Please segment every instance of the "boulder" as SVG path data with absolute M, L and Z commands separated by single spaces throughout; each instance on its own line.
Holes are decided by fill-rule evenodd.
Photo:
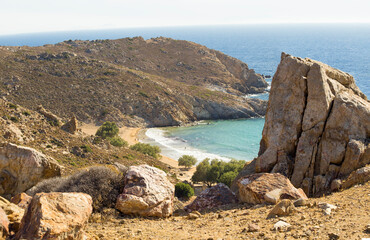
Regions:
M 9 201 L 4 198 L 0 197 L 0 208 L 4 210 L 5 214 L 6 214 L 9 221 L 9 232 L 18 232 L 18 231 L 20 227 L 21 221 L 24 215 L 24 209 L 21 208 L 14 204 L 9 202 Z
M 350 174 L 348 178 L 342 183 L 341 187 L 344 189 L 351 187 L 358 184 L 362 184 L 368 181 L 370 181 L 370 166 L 368 166 L 358 169 Z
M 45 117 L 51 124 L 51 125 L 56 126 L 60 126 L 62 122 L 62 119 L 57 116 L 48 110 L 47 110 L 41 105 L 40 104 L 37 108 L 37 111 Z
M 56 239 L 60 240 L 65 239 L 86 239 L 83 230 L 92 212 L 92 199 L 89 195 L 82 193 L 40 193 L 35 195 L 27 209 L 22 221 L 20 229 L 16 235 L 15 239 Z
M 68 122 L 64 124 L 61 128 L 67 132 L 72 133 L 70 134 L 75 134 L 77 132 L 78 128 L 78 122 L 75 116 L 71 116 L 73 117 Z
M 269 213 L 267 218 L 270 218 L 278 216 L 278 217 L 283 216 L 287 216 L 293 214 L 296 210 L 294 205 L 291 201 L 287 199 L 283 199 L 282 201 L 275 205 L 275 206 Z
M 272 204 L 276 204 L 279 200 L 284 199 L 300 199 L 298 198 L 308 199 L 304 192 L 300 189 L 296 189 L 291 183 L 288 178 L 278 173 L 258 173 L 256 174 L 252 174 L 239 179 L 238 183 L 239 189 L 239 200 L 246 203 L 253 204 L 268 203 Z
M 308 196 L 319 195 L 330 190 L 331 183 L 334 179 L 346 177 L 352 171 L 368 164 L 370 160 L 370 120 L 370 104 L 365 95 L 358 89 L 352 76 L 318 61 L 299 58 L 282 53 L 281 60 L 272 81 L 268 105 L 259 153 L 255 163 L 255 173 L 267 172 L 280 173 L 288 177 L 296 188 L 301 187 Z
M 41 180 L 61 175 L 62 168 L 54 159 L 39 152 L 34 149 L 9 143 L 2 147 L 0 147 L 0 180 L 0 195 L 14 195 L 25 191 L 40 182 Z
M 7 216 L 5 212 L 1 207 L 0 210 L 0 239 L 5 239 L 9 234 L 9 225 L 10 223 Z
M 229 188 L 229 187 L 222 183 L 220 183 L 212 187 L 208 188 L 201 192 L 193 202 L 185 207 L 185 210 L 189 211 L 193 211 L 195 210 L 200 211 L 208 209 L 213 209 L 219 207 L 223 205 L 235 203 L 238 201 L 235 195 Z
M 276 223 L 274 225 L 272 230 L 279 231 L 287 231 L 291 229 L 291 224 L 285 222 L 280 220 L 281 221 L 279 221 Z
M 115 208 L 125 214 L 137 214 L 141 216 L 166 217 L 172 215 L 174 203 L 174 185 L 170 183 L 165 172 L 157 168 L 146 165 L 142 165 L 138 166 L 130 166 L 125 176 L 125 186 L 122 194 L 118 196 Z
M 26 209 L 31 201 L 32 199 L 33 198 L 25 193 L 20 193 L 11 198 L 10 202 L 15 204 L 19 207 L 23 209 Z

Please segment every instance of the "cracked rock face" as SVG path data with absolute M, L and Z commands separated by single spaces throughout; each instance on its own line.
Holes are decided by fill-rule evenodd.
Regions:
M 118 210 L 125 214 L 137 214 L 141 216 L 166 217 L 172 215 L 174 203 L 174 185 L 168 181 L 167 177 L 165 172 L 157 168 L 146 165 L 142 165 L 138 166 L 130 166 L 125 176 L 125 187 L 123 193 L 118 196 L 116 206 Z
M 310 196 L 319 194 L 329 189 L 331 181 L 337 178 L 343 178 L 355 170 L 366 165 L 370 162 L 369 152 L 370 134 L 370 104 L 365 95 L 358 89 L 352 76 L 348 74 L 317 61 L 295 57 L 282 53 L 281 61 L 273 78 L 262 139 L 260 145 L 259 157 L 255 161 L 255 172 L 267 172 L 280 173 L 288 177 L 295 187 L 300 187 Z

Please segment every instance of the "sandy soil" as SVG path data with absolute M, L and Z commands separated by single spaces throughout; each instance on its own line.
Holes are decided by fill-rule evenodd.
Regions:
M 273 207 L 272 205 L 262 205 L 251 208 L 242 204 L 230 206 L 226 208 L 203 213 L 200 218 L 191 221 L 184 216 L 175 216 L 165 219 L 144 218 L 120 215 L 115 217 L 104 218 L 88 225 L 86 230 L 92 239 L 215 239 L 317 239 L 361 239 L 370 238 L 370 234 L 364 231 L 366 227 L 370 222 L 370 181 L 364 185 L 354 187 L 325 197 L 309 199 L 312 206 L 307 206 L 299 207 L 297 212 L 290 216 L 267 219 L 267 216 Z M 325 215 L 322 210 L 316 204 L 321 202 L 324 202 L 336 205 L 338 208 L 329 215 Z M 279 221 L 281 220 L 291 224 L 291 228 L 286 230 L 277 231 L 273 229 L 273 225 Z M 255 232 L 248 232 L 248 224 L 255 224 L 259 229 Z
M 195 167 L 188 169 L 182 167 L 180 168 L 177 161 L 171 158 L 161 155 L 160 161 L 166 164 L 167 164 L 173 168 L 172 172 L 176 174 L 177 178 L 181 181 L 190 181 L 191 177 L 195 171 Z M 136 128 L 123 127 L 119 129 L 119 136 L 123 139 L 127 141 L 130 146 L 135 144 L 139 142 L 139 134 L 144 136 L 145 132 L 145 129 L 137 128 Z M 95 134 L 99 127 L 93 124 L 85 124 L 80 127 L 82 132 L 89 135 L 95 135 Z

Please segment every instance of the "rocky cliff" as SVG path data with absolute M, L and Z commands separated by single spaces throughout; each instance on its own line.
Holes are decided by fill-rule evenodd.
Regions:
M 370 162 L 370 104 L 366 97 L 355 84 L 354 78 L 350 75 L 320 62 L 309 59 L 302 59 L 283 53 L 281 57 L 281 61 L 273 78 L 263 134 L 260 146 L 259 156 L 250 165 L 245 167 L 241 175 L 249 174 L 253 172 L 265 172 L 280 173 L 289 177 L 295 187 L 300 187 L 310 196 L 319 194 L 328 190 L 332 181 L 338 178 L 346 178 L 352 171 L 364 166 Z
M 40 105 L 61 117 L 68 118 L 74 113 L 79 121 L 101 123 L 105 121 L 114 121 L 130 126 L 159 126 L 178 125 L 185 122 L 209 119 L 226 119 L 256 117 L 264 115 L 267 103 L 259 100 L 243 98 L 244 94 L 263 92 L 267 84 L 261 75 L 257 74 L 244 63 L 222 53 L 191 42 L 162 38 L 146 40 L 140 37 L 114 40 L 79 41 L 68 41 L 53 45 L 47 45 L 40 47 L 0 47 L 0 95 L 13 102 L 32 109 Z

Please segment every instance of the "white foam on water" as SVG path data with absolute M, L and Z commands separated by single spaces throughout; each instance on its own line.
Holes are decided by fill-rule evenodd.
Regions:
M 216 154 L 206 152 L 202 150 L 195 148 L 191 146 L 184 140 L 180 138 L 175 138 L 167 137 L 165 130 L 157 128 L 148 128 L 145 134 L 148 139 L 140 139 L 140 142 L 148 143 L 154 145 L 161 147 L 161 154 L 165 156 L 176 160 L 183 155 L 190 155 L 195 157 L 199 162 L 206 158 L 214 159 L 215 158 L 226 161 L 230 161 L 230 158 L 223 157 Z

